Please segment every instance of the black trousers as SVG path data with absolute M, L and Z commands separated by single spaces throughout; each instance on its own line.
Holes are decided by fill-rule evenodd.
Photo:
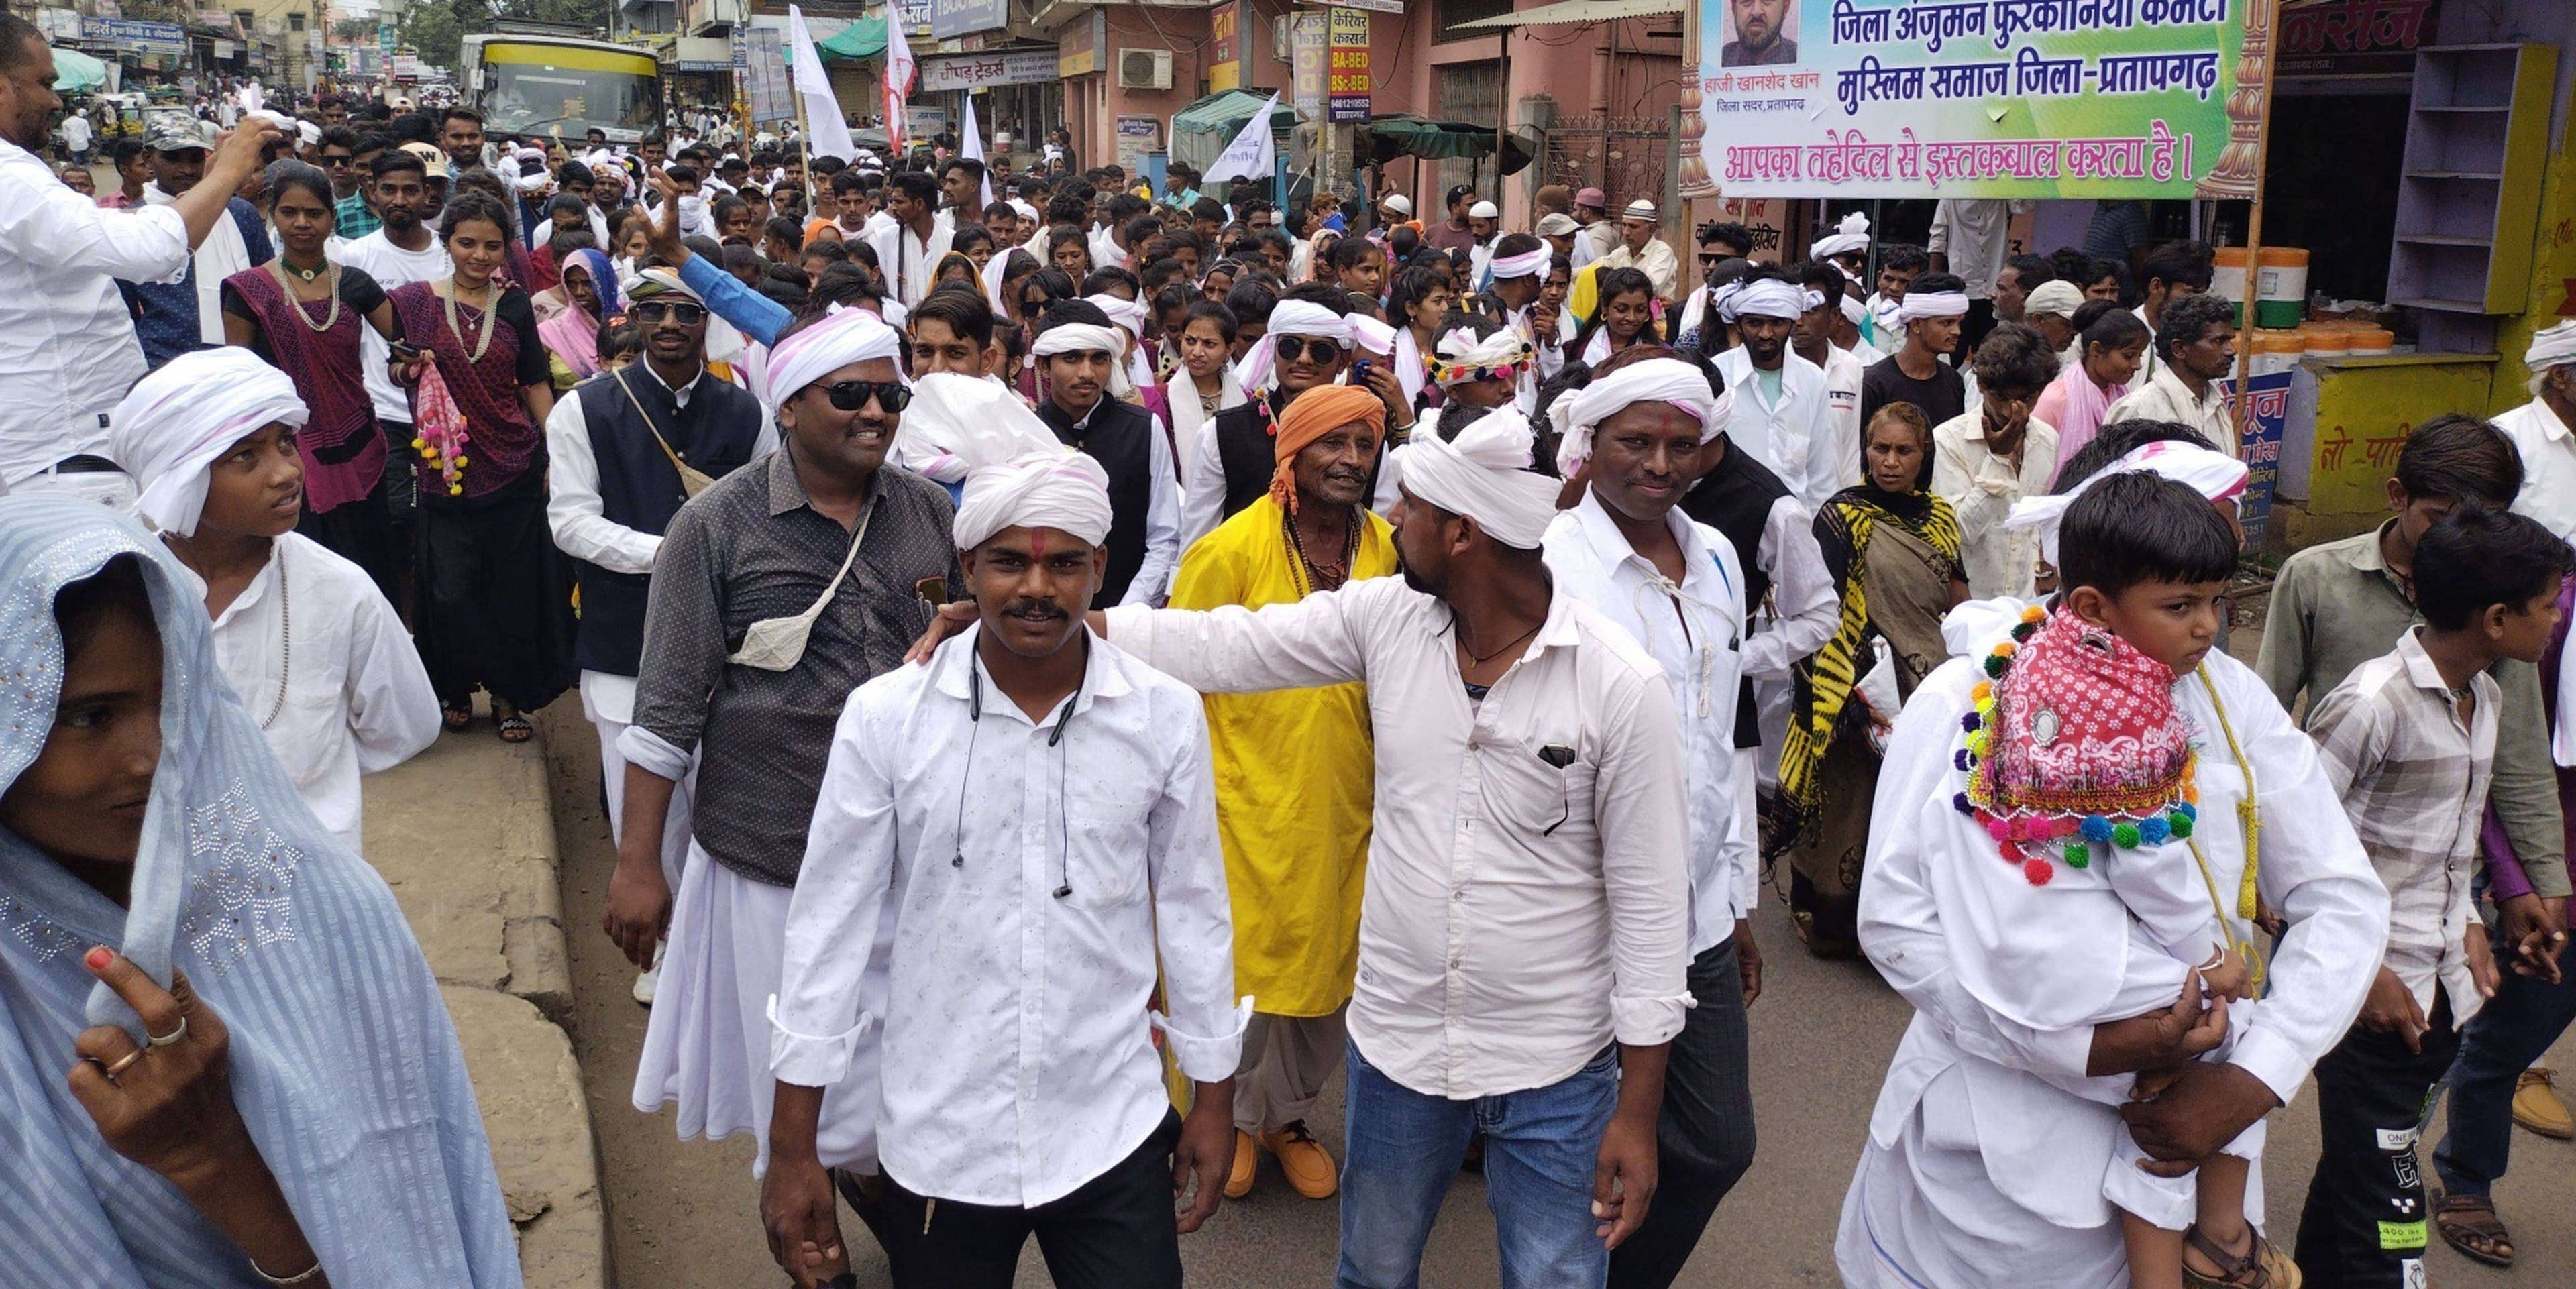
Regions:
M 444 705 L 463 705 L 477 685 L 524 713 L 536 712 L 572 686 L 576 676 L 571 653 L 573 626 L 569 578 L 546 521 L 547 494 L 541 464 L 489 496 L 471 501 L 440 497 L 423 504 L 415 521 L 415 640 L 435 691 Z
M 1755 1151 L 1755 1123 L 1749 1085 L 1748 1030 L 1736 944 L 1732 938 L 1696 956 L 1687 973 L 1688 987 L 1698 1002 L 1670 1046 L 1657 1136 L 1660 1165 L 1657 1190 L 1642 1224 L 1611 1256 L 1608 1284 L 1614 1289 L 1666 1289 L 1679 1275 L 1720 1202 L 1748 1169 Z
M 1129 1156 L 1063 1198 L 1028 1209 L 925 1200 L 886 1178 L 878 1196 L 855 1207 L 886 1253 L 895 1289 L 1010 1289 L 1024 1243 L 1034 1234 L 1058 1289 L 1178 1289 L 1182 1282 L 1171 1182 L 1170 1158 L 1182 1128 L 1179 1115 L 1168 1112 L 1163 1123 Z
M 2438 992 L 2418 1054 L 2409 1051 L 2399 1036 L 2356 1027 L 2315 1066 L 2322 1149 L 2301 1217 L 2294 1256 L 2310 1289 L 2413 1289 L 2423 1283 L 2422 1260 L 2428 1243 L 2429 1207 L 2417 1145 L 2431 1095 L 2460 1048 L 2447 998 Z

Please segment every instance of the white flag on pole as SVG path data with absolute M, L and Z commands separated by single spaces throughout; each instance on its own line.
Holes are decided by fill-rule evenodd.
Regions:
M 1201 178 L 1202 191 L 1222 180 L 1238 177 L 1256 181 L 1273 179 L 1276 168 L 1276 149 L 1271 130 L 1271 118 L 1279 104 L 1279 95 L 1275 90 L 1266 104 L 1249 120 L 1216 161 L 1211 164 Z
M 906 101 L 915 84 L 917 69 L 895 8 L 889 4 L 885 18 L 887 33 L 883 87 L 885 127 L 893 157 L 900 158 L 906 148 L 905 109 Z
M 961 152 L 963 157 L 984 165 L 981 199 L 985 207 L 994 204 L 995 196 L 991 176 L 972 92 L 965 95 L 964 124 Z M 974 216 L 980 220 L 980 209 Z
M 788 33 L 794 87 L 806 114 L 807 146 L 812 155 L 833 157 L 846 162 L 853 158 L 856 149 L 842 112 L 839 108 L 800 7 L 792 4 L 788 8 Z

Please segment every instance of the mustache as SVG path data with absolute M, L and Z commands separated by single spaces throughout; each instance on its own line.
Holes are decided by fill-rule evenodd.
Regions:
M 1061 620 L 1068 615 L 1060 605 L 1033 597 L 1022 597 L 1007 604 L 1000 611 L 1005 616 L 1035 617 L 1051 620 Z

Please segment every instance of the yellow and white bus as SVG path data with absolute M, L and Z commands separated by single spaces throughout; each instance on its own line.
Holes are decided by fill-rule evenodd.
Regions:
M 663 123 L 663 85 L 661 68 L 653 54 L 610 42 L 552 35 L 491 33 L 464 36 L 461 53 L 467 102 L 483 114 L 488 132 L 558 137 L 577 148 L 590 130 L 602 130 L 611 143 L 632 144 Z

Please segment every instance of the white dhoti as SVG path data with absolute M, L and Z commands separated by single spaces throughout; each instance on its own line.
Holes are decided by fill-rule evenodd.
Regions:
M 587 670 L 580 673 L 579 690 L 585 715 L 597 730 L 608 819 L 613 841 L 622 843 L 624 786 L 627 761 L 618 748 L 618 741 L 631 722 L 636 679 Z M 689 828 L 694 772 L 675 782 L 664 828 L 661 864 L 668 888 L 677 895 L 690 842 Z
M 716 1139 L 751 1132 L 758 1147 L 755 1176 L 765 1171 L 774 1085 L 770 1070 L 772 1028 L 767 1018 L 768 1002 L 779 986 L 788 911 L 794 889 L 756 881 L 726 869 L 692 841 L 676 891 L 657 997 L 649 1018 L 632 1099 L 637 1110 L 654 1114 L 666 1103 L 675 1103 L 679 1139 Z M 825 1166 L 875 1171 L 875 1120 L 881 1094 L 872 1033 L 851 1065 L 849 1078 L 825 1094 L 817 1138 L 818 1155 Z M 882 998 L 886 987 L 885 961 L 880 954 L 865 976 L 864 996 Z

